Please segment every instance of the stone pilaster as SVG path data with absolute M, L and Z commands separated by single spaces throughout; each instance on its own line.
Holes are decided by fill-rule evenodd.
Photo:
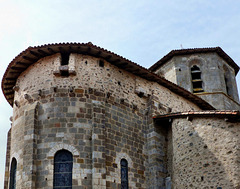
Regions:
M 7 139 L 7 146 L 6 155 L 5 170 L 4 186 L 4 189 L 8 189 L 8 185 L 10 173 L 10 159 L 11 143 L 11 128 L 8 132 Z
M 165 127 L 160 127 L 156 128 L 153 121 L 153 115 L 157 113 L 159 113 L 158 100 L 157 96 L 152 95 L 149 99 L 148 104 L 148 115 L 147 124 L 148 126 L 146 135 L 147 139 L 147 143 L 146 145 L 148 158 L 147 173 L 146 172 L 147 180 L 147 185 L 149 189 L 161 189 L 165 188 L 165 180 L 167 171 L 166 162 L 167 158 L 166 150 L 167 144 L 166 139 L 167 135 L 167 131 Z
M 92 118 L 93 122 L 92 143 L 92 188 L 95 189 L 105 189 L 106 187 L 106 168 L 105 147 L 105 120 L 105 111 L 104 102 L 97 101 L 93 100 L 93 116 Z
M 38 102 L 36 102 L 30 105 L 29 105 L 25 111 L 25 120 L 24 135 L 24 139 L 23 160 L 23 177 L 22 188 L 29 189 L 33 189 L 35 188 L 36 176 L 36 166 L 35 164 L 37 152 L 37 143 L 36 145 L 37 137 L 37 121 L 38 109 L 37 111 L 38 106 Z

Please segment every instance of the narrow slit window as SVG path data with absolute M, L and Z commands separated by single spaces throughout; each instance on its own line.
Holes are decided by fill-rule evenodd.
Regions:
M 195 65 L 191 68 L 192 85 L 193 89 L 193 93 L 199 93 L 204 92 L 202 85 L 201 72 L 199 67 Z
M 99 65 L 100 67 L 104 67 L 104 61 L 103 60 L 99 60 Z
M 64 65 L 68 65 L 69 59 L 70 54 L 68 53 L 61 53 L 61 65 L 63 66 Z
M 13 158 L 11 163 L 10 176 L 10 182 L 9 189 L 16 189 L 16 178 L 17 166 L 17 162 L 15 158 Z
M 69 66 L 68 68 L 69 58 L 70 54 L 68 53 L 61 53 L 61 63 L 60 70 L 61 76 L 66 77 L 70 76 L 69 75 Z
M 229 83 L 227 78 L 225 74 L 224 80 L 225 78 L 226 90 L 228 95 L 230 95 L 229 87 Z
M 121 163 L 120 161 L 121 165 L 121 189 L 128 189 L 128 163 L 126 159 L 121 159 Z
M 232 98 L 233 96 L 233 89 L 231 80 L 231 76 L 230 76 L 231 74 L 228 68 L 224 65 L 223 67 L 224 69 L 224 77 L 226 88 L 227 95 L 231 96 Z
M 53 188 L 56 189 L 72 189 L 72 175 L 73 161 L 73 157 L 72 153 L 66 150 L 61 150 L 57 152 L 54 158 L 54 173 Z

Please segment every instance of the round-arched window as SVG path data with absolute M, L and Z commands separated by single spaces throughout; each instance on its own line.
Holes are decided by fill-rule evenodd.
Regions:
M 13 158 L 11 163 L 10 176 L 10 182 L 9 189 L 15 189 L 16 187 L 16 178 L 17 166 L 17 162 L 15 158 Z
M 128 189 L 128 163 L 126 159 L 121 159 L 120 166 L 121 164 L 121 189 Z
M 73 157 L 72 153 L 66 150 L 61 150 L 57 152 L 54 157 L 54 175 L 53 188 L 61 188 L 68 189 L 72 188 L 72 175 L 73 161 Z
M 195 65 L 191 67 L 191 73 L 192 81 L 192 85 L 193 93 L 199 93 L 204 92 L 202 85 L 201 72 L 200 68 L 197 66 Z

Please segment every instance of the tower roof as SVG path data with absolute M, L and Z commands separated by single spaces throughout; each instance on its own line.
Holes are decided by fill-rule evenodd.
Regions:
M 156 71 L 156 70 L 167 62 L 172 58 L 175 56 L 187 55 L 191 54 L 204 53 L 211 53 L 215 52 L 216 53 L 228 63 L 235 71 L 235 75 L 237 74 L 239 70 L 239 66 L 233 61 L 231 57 L 230 57 L 219 47 L 214 47 L 210 48 L 197 48 L 185 49 L 173 50 L 166 55 L 148 69 L 152 72 Z
M 151 72 L 147 69 L 125 58 L 105 49 L 92 44 L 91 42 L 87 43 L 59 43 L 42 45 L 42 46 L 29 47 L 18 55 L 11 61 L 6 70 L 2 80 L 2 89 L 5 97 L 11 106 L 13 105 L 14 96 L 14 92 L 13 87 L 15 86 L 17 79 L 21 73 L 25 71 L 28 67 L 36 62 L 40 59 L 44 57 L 52 55 L 58 53 L 74 53 L 90 55 L 91 56 L 101 58 L 118 67 L 147 80 L 156 82 L 172 91 L 173 92 L 185 98 L 190 100 L 201 108 L 207 110 L 214 109 L 212 106 L 202 99 L 184 89 L 169 81 Z

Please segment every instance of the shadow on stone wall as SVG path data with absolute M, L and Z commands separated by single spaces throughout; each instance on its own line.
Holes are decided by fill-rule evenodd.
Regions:
M 240 125 L 236 123 L 228 123 L 221 119 L 204 118 L 200 118 L 189 121 L 186 119 L 175 119 L 172 124 L 172 129 L 170 129 L 168 136 L 168 174 L 171 178 L 173 188 L 181 189 L 182 188 L 202 188 L 206 189 L 215 188 L 221 189 L 222 188 L 240 188 L 240 176 L 239 148 L 239 141 Z M 161 128 L 161 125 L 157 126 Z

